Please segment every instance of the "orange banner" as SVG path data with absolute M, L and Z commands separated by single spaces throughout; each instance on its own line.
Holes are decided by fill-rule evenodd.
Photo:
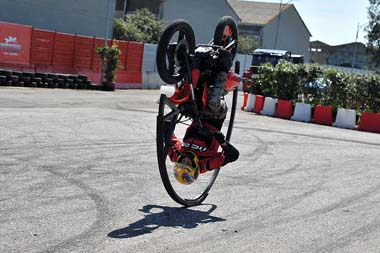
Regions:
M 6 63 L 25 64 L 30 64 L 30 53 L 31 41 L 32 27 L 23 25 L 13 24 L 4 22 L 0 22 L 0 62 Z

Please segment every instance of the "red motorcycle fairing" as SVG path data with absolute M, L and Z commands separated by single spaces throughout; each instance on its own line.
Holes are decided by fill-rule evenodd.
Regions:
M 233 91 L 233 89 L 239 85 L 241 81 L 241 77 L 237 74 L 231 70 L 228 72 L 227 79 L 224 89 L 227 91 Z
M 190 84 L 187 81 L 181 85 L 181 87 L 176 86 L 176 90 L 174 94 L 170 97 L 168 99 L 173 103 L 178 105 L 188 101 L 192 99 L 192 93 L 191 89 L 192 85 Z M 241 79 L 239 75 L 230 70 L 228 73 L 226 83 L 224 87 L 225 91 L 231 91 L 240 84 Z M 202 96 L 203 109 L 204 109 L 207 103 L 208 93 L 208 86 L 206 82 L 204 85 L 204 88 Z M 195 83 L 197 83 L 199 78 L 200 73 L 199 69 L 196 69 L 192 70 L 192 78 Z
M 180 87 L 176 86 L 176 88 L 175 92 L 172 96 L 168 98 L 172 103 L 177 105 L 188 101 L 192 99 L 192 95 L 191 86 L 188 82 L 186 82 Z
M 200 69 L 196 68 L 192 70 L 192 81 L 194 85 L 194 87 L 195 89 L 198 82 L 200 74 Z

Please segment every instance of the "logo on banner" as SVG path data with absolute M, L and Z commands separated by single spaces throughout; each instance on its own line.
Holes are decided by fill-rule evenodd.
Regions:
M 19 64 L 30 64 L 30 53 L 31 43 L 32 27 L 23 25 L 9 23 L 0 21 L 0 62 L 4 63 Z
M 17 38 L 12 36 L 9 36 L 3 39 L 5 41 L 0 43 L 0 49 L 5 53 L 3 54 L 12 55 L 17 55 L 22 52 L 22 45 L 18 43 L 17 42 Z

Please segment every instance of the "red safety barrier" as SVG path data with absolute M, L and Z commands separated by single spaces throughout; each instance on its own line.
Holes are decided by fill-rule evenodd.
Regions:
M 116 74 L 116 87 L 119 88 L 142 88 L 142 72 L 140 71 L 117 71 Z M 134 85 L 131 86 L 131 84 L 134 84 Z M 135 84 L 138 84 L 137 87 Z
M 35 29 L 29 26 L 0 22 L 0 66 L 12 70 L 26 70 L 30 72 L 52 72 L 72 74 L 86 74 L 94 82 L 100 81 L 100 74 L 102 63 L 101 56 L 97 52 L 97 47 L 103 47 L 105 43 L 104 39 L 99 38 L 82 36 Z M 117 45 L 121 51 L 119 58 L 121 68 L 116 73 L 116 83 L 128 85 L 139 88 L 142 88 L 142 67 L 144 44 L 136 42 L 116 41 Z M 111 46 L 114 41 L 108 40 L 106 45 Z
M 23 25 L 8 23 L 4 22 L 0 22 L 0 62 L 4 63 L 13 64 L 30 65 L 30 51 L 31 43 L 32 27 Z
M 285 100 L 280 100 L 280 98 L 277 102 L 277 104 L 276 111 L 274 116 L 278 118 L 290 119 L 293 113 L 293 109 L 291 101 Z
M 91 68 L 94 69 L 100 70 L 101 68 L 102 62 L 100 54 L 97 53 L 97 48 L 100 47 L 104 46 L 104 39 L 96 38 L 94 41 L 93 56 L 92 60 L 92 64 Z
M 53 66 L 57 68 L 72 68 L 73 66 L 74 57 L 75 39 L 75 35 L 60 33 L 56 33 L 55 37 L 55 41 L 53 57 Z
M 312 122 L 318 124 L 331 126 L 333 122 L 333 113 L 332 108 L 333 107 L 329 106 L 316 105 L 314 108 L 314 113 L 313 117 Z
M 249 95 L 246 91 L 244 94 L 243 106 L 242 104 L 241 110 L 245 110 L 244 109 L 247 105 L 248 95 Z
M 126 64 L 127 55 L 127 51 L 128 43 L 130 42 L 122 41 L 117 41 L 117 45 L 121 52 L 120 57 L 119 55 L 119 60 L 120 70 L 125 70 Z
M 90 69 L 92 64 L 93 51 L 94 43 L 94 37 L 90 37 L 80 36 L 77 35 L 75 38 L 74 57 L 74 62 L 73 67 L 78 68 Z
M 31 51 L 31 64 L 52 65 L 54 47 L 55 39 L 55 32 L 51 31 L 35 29 L 32 30 Z
M 127 53 L 125 69 L 127 71 L 137 72 L 141 72 L 143 55 L 144 45 L 143 43 L 133 42 L 129 42 L 127 46 Z
M 380 133 L 380 113 L 364 112 L 363 112 L 361 116 L 359 125 L 358 129 L 362 131 Z
M 253 110 L 254 113 L 259 113 L 263 110 L 264 102 L 265 97 L 260 95 L 256 95 L 255 104 Z

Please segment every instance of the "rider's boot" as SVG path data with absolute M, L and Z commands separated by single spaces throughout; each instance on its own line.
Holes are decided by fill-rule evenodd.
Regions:
M 219 114 L 224 111 L 223 105 L 221 102 L 221 97 L 223 96 L 224 92 L 224 88 L 226 81 L 227 77 L 227 73 L 223 71 L 221 71 L 216 74 L 215 80 L 213 84 L 209 86 L 209 91 L 207 104 L 209 109 L 211 113 Z

